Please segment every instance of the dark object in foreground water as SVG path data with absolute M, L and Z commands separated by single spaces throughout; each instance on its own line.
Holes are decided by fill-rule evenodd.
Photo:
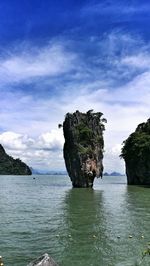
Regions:
M 93 187 L 94 177 L 102 177 L 103 171 L 103 163 L 102 165 L 104 143 L 103 136 L 103 132 L 105 128 L 103 123 L 106 122 L 106 119 L 101 119 L 103 114 L 101 112 L 93 113 L 93 110 L 90 110 L 86 113 L 82 113 L 78 111 L 74 112 L 73 114 L 69 113 L 66 114 L 65 120 L 63 124 L 63 128 L 65 141 L 64 148 L 64 157 L 67 170 L 69 175 L 72 182 L 73 187 Z
M 150 119 L 148 119 L 146 123 L 142 123 L 138 125 L 134 133 L 133 133 L 123 142 L 124 146 L 123 145 L 121 156 L 125 161 L 126 169 L 127 181 L 129 185 L 146 185 L 146 186 L 150 185 Z
M 45 254 L 35 260 L 27 265 L 28 266 L 58 266 L 58 265 L 46 252 Z

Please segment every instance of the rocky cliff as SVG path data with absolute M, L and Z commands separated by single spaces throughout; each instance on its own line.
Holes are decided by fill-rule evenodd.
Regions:
M 14 159 L 6 153 L 2 145 L 0 143 L 0 175 L 31 175 L 32 173 L 29 167 L 23 162 L 19 159 Z
M 148 119 L 146 123 L 142 123 L 138 125 L 134 133 L 133 133 L 124 141 L 121 156 L 125 160 L 126 170 L 127 180 L 128 184 L 133 185 L 150 185 L 150 119 Z
M 64 147 L 64 157 L 67 170 L 72 182 L 73 187 L 93 187 L 94 177 L 102 177 L 103 171 L 103 163 L 102 165 L 104 143 L 103 136 L 103 132 L 105 128 L 103 123 L 106 122 L 106 119 L 101 119 L 103 114 L 100 112 L 94 113 L 93 110 L 90 110 L 86 113 L 82 113 L 78 111 L 72 114 L 67 112 L 63 126 L 64 136 L 65 140 Z

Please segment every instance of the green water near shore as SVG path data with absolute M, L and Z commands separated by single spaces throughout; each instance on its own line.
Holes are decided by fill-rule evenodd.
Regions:
M 30 176 L 21 177 L 17 176 L 0 176 L 0 255 L 3 256 L 5 266 L 25 266 L 36 257 L 46 252 L 50 254 L 61 266 L 130 266 L 135 265 L 136 261 L 141 259 L 141 253 L 145 248 L 150 239 L 150 188 L 139 187 L 135 186 L 126 186 L 126 177 L 106 177 L 102 180 L 97 179 L 94 185 L 94 189 L 72 189 L 68 176 L 36 176 L 35 180 Z M 147 258 L 142 265 L 150 265 L 150 258 Z M 128 237 L 132 234 L 132 238 Z

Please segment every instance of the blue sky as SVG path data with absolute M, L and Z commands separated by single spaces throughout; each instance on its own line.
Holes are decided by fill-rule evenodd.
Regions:
M 150 37 L 149 33 L 150 17 L 150 4 L 146 1 L 96 1 L 42 0 L 21 0 L 2 0 L 0 4 L 0 122 L 0 141 L 8 153 L 15 157 L 19 157 L 33 167 L 40 169 L 59 170 L 64 169 L 64 163 L 62 155 L 63 139 L 62 131 L 56 126 L 63 121 L 65 114 L 76 110 L 85 111 L 92 109 L 103 112 L 108 121 L 104 135 L 105 139 L 105 146 L 104 163 L 105 171 L 117 171 L 124 172 L 124 162 L 119 159 L 121 144 L 136 127 L 138 123 L 145 121 L 149 118 L 150 84 Z

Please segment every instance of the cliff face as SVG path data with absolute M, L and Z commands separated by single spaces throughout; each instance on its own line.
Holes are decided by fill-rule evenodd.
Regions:
M 0 143 L 0 175 L 31 175 L 32 173 L 29 167 L 19 159 L 13 159 L 11 156 L 7 155 L 2 145 Z
M 150 119 L 148 119 L 146 123 L 139 124 L 134 133 L 133 133 L 124 141 L 124 145 L 122 149 L 121 157 L 124 158 L 126 167 L 127 182 L 131 185 L 150 185 Z
M 93 187 L 94 177 L 102 177 L 103 169 L 103 163 L 102 165 L 104 143 L 103 139 L 103 135 L 104 127 L 103 122 L 106 122 L 106 119 L 101 119 L 102 113 L 93 113 L 93 110 L 91 110 L 86 113 L 82 113 L 78 111 L 72 114 L 67 112 L 63 126 L 64 136 L 65 140 L 64 149 L 64 157 L 67 170 L 72 182 L 73 187 Z

